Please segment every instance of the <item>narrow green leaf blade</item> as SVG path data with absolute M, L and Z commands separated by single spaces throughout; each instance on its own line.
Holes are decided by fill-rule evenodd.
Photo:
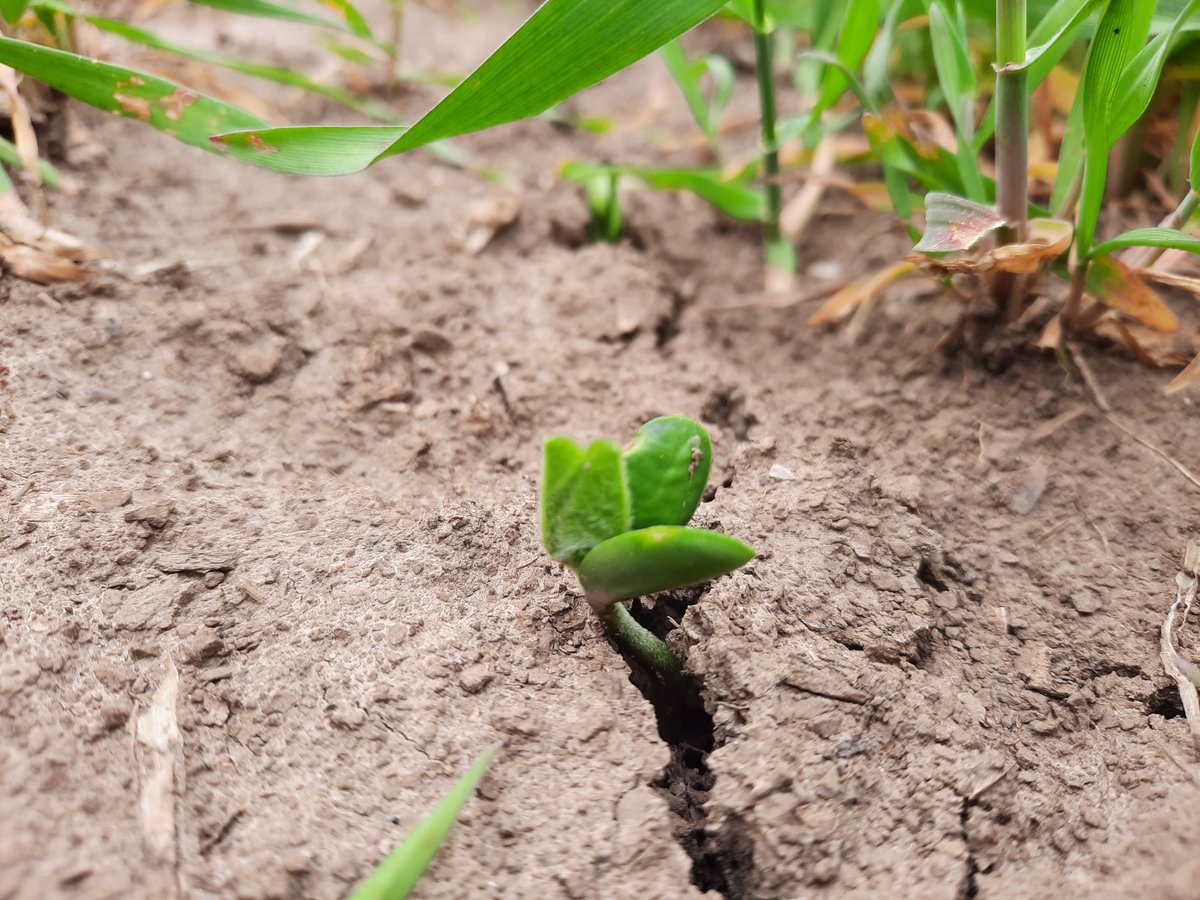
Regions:
M 194 4 L 242 15 L 292 22 L 347 32 L 362 37 L 370 37 L 370 29 L 358 30 L 366 24 L 359 15 L 354 25 L 347 21 L 332 20 L 309 14 L 290 6 L 270 2 L 270 0 L 189 0 Z
M 0 138 L 0 161 L 15 168 L 24 168 L 24 163 L 15 144 L 4 138 Z M 58 188 L 62 185 L 61 175 L 55 167 L 44 159 L 39 159 L 38 164 L 40 172 L 40 178 L 43 183 L 52 188 Z
M 1200 253 L 1200 238 L 1194 237 L 1176 229 L 1161 227 L 1148 227 L 1131 230 L 1095 246 L 1090 253 L 1094 257 L 1100 257 L 1128 247 L 1154 247 L 1180 250 L 1192 253 Z
M 707 430 L 697 422 L 682 416 L 670 416 L 652 419 L 640 427 L 634 439 L 623 451 L 631 508 L 631 528 L 638 529 L 656 525 L 685 525 L 691 518 L 702 499 L 712 466 L 712 446 Z
M 262 120 L 245 110 L 190 90 L 176 83 L 150 74 L 18 40 L 0 37 L 0 61 L 83 102 L 108 112 L 143 121 L 187 144 L 211 151 L 210 134 L 234 128 L 256 128 L 265 124 Z
M 82 18 L 94 27 L 138 44 L 160 50 L 179 57 L 196 60 L 258 78 L 298 88 L 327 97 L 349 108 L 380 119 L 395 121 L 396 116 L 387 104 L 360 98 L 353 93 L 341 88 L 316 82 L 299 72 L 280 67 L 266 65 L 216 52 L 196 49 L 119 20 L 82 14 L 59 0 L 34 0 L 37 6 L 53 9 L 68 15 Z
M 351 896 L 351 900 L 404 900 L 420 878 L 448 836 L 461 810 L 474 791 L 498 749 L 493 746 L 463 775 L 426 818 L 422 820 L 404 841 L 392 851 Z
M 712 579 L 737 569 L 754 557 L 754 550 L 730 536 L 706 530 L 675 526 L 655 526 L 621 534 L 598 545 L 585 556 L 579 568 L 579 579 L 591 602 L 616 601 L 683 587 Z
M 1105 189 L 1109 151 L 1120 135 L 1111 129 L 1116 88 L 1124 71 L 1146 42 L 1155 5 L 1144 0 L 1111 0 L 1101 18 L 1089 51 L 1082 87 L 1085 152 L 1084 180 L 1077 219 L 1076 239 L 1081 255 L 1088 255 L 1093 240 Z
M 550 518 L 543 523 L 543 537 L 547 550 L 555 559 L 574 566 L 596 545 L 628 529 L 630 521 L 629 495 L 621 452 L 615 444 L 607 440 L 597 440 L 590 445 L 580 458 L 565 444 L 553 440 L 547 444 L 547 489 L 552 492 L 552 499 L 544 504 Z M 564 483 L 564 474 L 578 460 L 575 477 Z
M 1115 95 L 1108 125 L 1108 138 L 1111 145 L 1141 117 L 1150 103 L 1158 86 L 1163 68 L 1174 45 L 1175 38 L 1184 24 L 1200 6 L 1200 0 L 1191 0 L 1180 12 L 1169 29 L 1159 34 L 1137 54 L 1131 63 L 1121 74 L 1115 88 Z
M 717 12 L 725 0 L 660 0 L 650 5 L 641 0 L 547 0 L 530 19 L 471 75 L 402 136 L 392 136 L 376 159 L 417 148 L 433 141 L 480 130 L 542 113 L 557 103 L 623 69 Z M 353 152 L 344 159 L 329 158 L 329 149 L 318 129 L 272 129 L 221 135 L 214 138 L 236 157 L 274 169 L 307 174 L 345 174 L 360 170 L 375 160 L 364 160 L 365 148 L 383 143 L 381 127 L 361 127 Z

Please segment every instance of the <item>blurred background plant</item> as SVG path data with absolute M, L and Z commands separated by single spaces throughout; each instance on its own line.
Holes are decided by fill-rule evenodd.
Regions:
M 1193 0 L 666 0 L 649 9 L 634 0 L 549 0 L 465 81 L 411 126 L 393 124 L 385 96 L 405 77 L 394 49 L 404 29 L 405 0 L 389 0 L 389 40 L 380 40 L 348 0 L 332 0 L 314 13 L 270 0 L 203 0 L 209 7 L 310 25 L 324 48 L 354 71 L 368 64 L 383 68 L 377 85 L 353 75 L 340 84 L 181 45 L 120 19 L 81 14 L 61 0 L 6 0 L 10 37 L 0 39 L 0 62 L 13 67 L 0 87 L 10 100 L 14 140 L 0 146 L 0 156 L 31 184 L 63 185 L 63 178 L 36 155 L 35 126 L 46 107 L 32 79 L 117 114 L 142 119 L 186 142 L 286 172 L 327 175 L 352 173 L 400 152 L 431 145 L 451 161 L 465 158 L 441 141 L 534 115 L 600 133 L 613 123 L 573 114 L 562 101 L 657 49 L 695 126 L 696 137 L 661 141 L 654 165 L 573 159 L 560 167 L 562 177 L 581 186 L 591 214 L 591 240 L 618 241 L 631 222 L 625 201 L 631 189 L 689 191 L 731 218 L 762 225 L 767 289 L 783 299 L 817 296 L 794 281 L 805 260 L 795 252 L 827 191 L 845 192 L 865 208 L 894 214 L 916 242 L 913 254 L 827 291 L 811 323 L 863 322 L 895 281 L 930 277 L 965 310 L 944 346 L 1023 341 L 1028 333 L 1066 360 L 1071 342 L 1087 334 L 1118 342 L 1147 364 L 1181 365 L 1197 354 L 1200 341 L 1159 295 L 1162 286 L 1200 294 L 1195 262 L 1200 84 L 1200 2 Z M 197 64 L 263 78 L 322 96 L 384 124 L 272 128 L 258 98 L 222 91 L 219 81 L 191 78 L 183 94 L 176 83 Z M 76 55 L 89 32 L 116 35 L 155 55 L 154 73 L 94 64 Z M 756 113 L 742 91 L 748 82 L 756 87 Z

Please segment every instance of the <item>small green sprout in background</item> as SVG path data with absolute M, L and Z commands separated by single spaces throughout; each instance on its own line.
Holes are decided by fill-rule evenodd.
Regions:
M 449 835 L 459 813 L 483 776 L 497 749 L 492 747 L 461 777 L 427 817 L 423 819 L 402 843 L 395 848 L 351 895 L 351 900 L 403 900 L 410 892 Z
M 712 531 L 686 527 L 703 496 L 713 460 L 709 434 L 699 423 L 677 415 L 647 421 L 623 450 L 610 440 L 599 439 L 585 448 L 567 438 L 555 437 L 546 442 L 541 514 L 543 542 L 550 555 L 576 572 L 590 605 L 619 646 L 665 685 L 675 684 L 682 675 L 682 665 L 665 643 L 638 623 L 620 601 L 703 582 L 733 571 L 755 557 L 752 549 L 736 539 Z

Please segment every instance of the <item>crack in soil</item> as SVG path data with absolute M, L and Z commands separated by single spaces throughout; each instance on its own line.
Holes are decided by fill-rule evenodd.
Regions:
M 970 814 L 974 801 L 969 797 L 963 797 L 960 815 L 960 833 L 966 849 L 966 855 L 964 876 L 958 895 L 959 900 L 974 900 L 978 895 L 977 877 L 979 872 L 979 867 L 971 844 L 970 829 Z
M 644 670 L 636 660 L 622 653 L 630 669 L 630 680 L 653 706 L 660 736 L 670 749 L 670 760 L 651 784 L 666 800 L 676 819 L 673 828 L 674 837 L 692 859 L 692 883 L 703 892 L 715 891 L 727 900 L 744 900 L 750 896 L 755 877 L 752 846 L 740 822 L 732 820 L 715 830 L 709 828 L 706 804 L 717 778 L 707 764 L 708 755 L 718 747 L 713 719 L 703 701 L 703 679 L 688 673 L 683 696 L 669 690 Z M 638 621 L 661 638 L 674 629 L 681 615 L 705 593 L 705 586 L 660 597 L 651 609 L 635 601 L 630 611 Z

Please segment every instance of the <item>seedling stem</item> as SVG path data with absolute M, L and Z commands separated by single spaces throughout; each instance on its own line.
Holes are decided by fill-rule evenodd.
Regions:
M 1026 54 L 1026 0 L 997 0 L 996 173 L 998 212 L 1008 222 L 998 233 L 1001 244 L 1024 242 L 1027 231 L 1028 195 L 1028 99 L 1026 70 L 1024 66 Z M 997 277 L 994 287 L 998 304 L 1007 304 L 1009 318 L 1017 318 L 1021 309 L 1022 278 Z
M 764 182 L 764 234 L 767 266 L 781 269 L 789 276 L 795 268 L 791 261 L 790 247 L 784 247 L 779 224 L 782 205 L 782 191 L 779 182 L 779 153 L 776 126 L 777 113 L 772 55 L 772 35 L 768 24 L 764 0 L 754 0 L 753 8 L 754 20 L 753 24 L 756 60 L 756 72 L 759 89 Z

